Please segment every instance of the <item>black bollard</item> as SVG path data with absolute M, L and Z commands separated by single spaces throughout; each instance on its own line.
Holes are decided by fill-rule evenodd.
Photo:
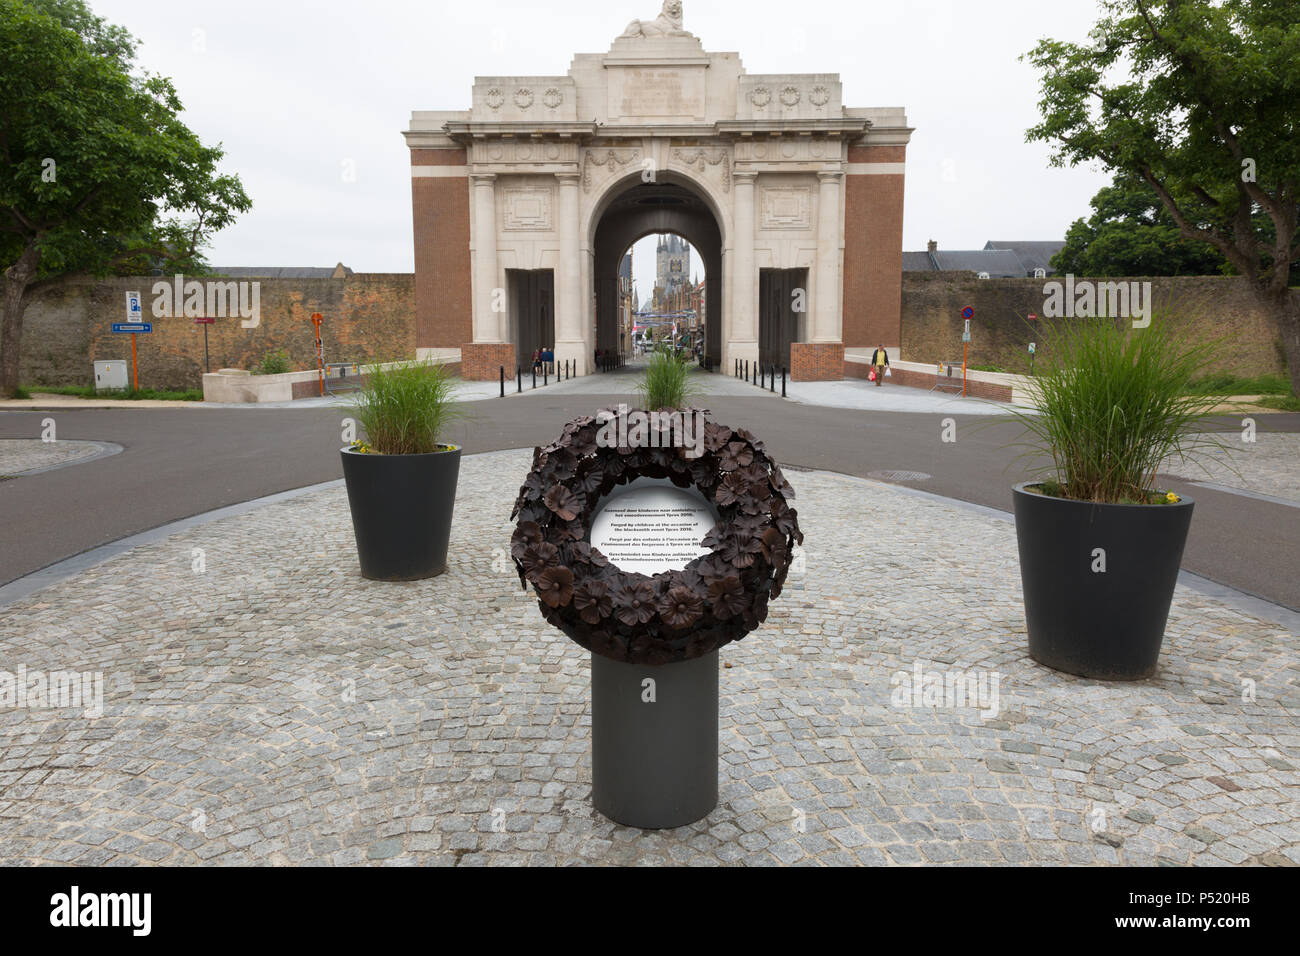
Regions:
M 786 396 L 786 389 L 787 369 L 783 365 L 782 370 L 782 397 L 785 398 Z
M 504 366 L 499 366 L 500 374 L 500 397 L 504 397 L 505 393 L 504 376 Z
M 522 392 L 522 370 L 520 366 L 517 366 L 517 392 L 520 393 Z
M 769 392 L 774 393 L 775 389 L 775 365 L 769 368 Z
M 549 384 L 549 379 L 550 363 L 547 362 L 543 362 L 543 385 L 545 386 Z
M 537 366 L 538 365 L 534 364 L 532 372 L 532 387 L 534 390 L 537 386 L 536 376 L 537 370 Z

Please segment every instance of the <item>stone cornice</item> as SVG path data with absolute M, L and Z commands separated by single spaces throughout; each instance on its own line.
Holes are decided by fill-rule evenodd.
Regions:
M 751 136 L 790 135 L 808 135 L 817 134 L 839 136 L 851 141 L 868 134 L 871 128 L 870 120 L 856 118 L 838 118 L 810 120 L 724 120 L 716 122 L 715 127 L 719 136 L 734 139 Z
M 543 122 L 529 121 L 490 123 L 466 122 L 459 121 L 446 123 L 443 128 L 446 136 L 463 145 L 487 138 L 564 139 L 584 140 L 598 134 L 599 128 L 596 123 Z

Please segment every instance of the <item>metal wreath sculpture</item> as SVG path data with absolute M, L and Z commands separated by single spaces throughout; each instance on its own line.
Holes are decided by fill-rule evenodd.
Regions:
M 586 649 L 614 660 L 657 665 L 698 658 L 743 637 L 767 619 L 769 597 L 779 596 L 790 566 L 793 543 L 803 544 L 795 509 L 788 504 L 795 494 L 776 463 L 766 455 L 763 443 L 747 431 L 707 421 L 707 410 L 685 409 L 704 423 L 702 455 L 688 458 L 688 448 L 672 445 L 673 425 L 667 424 L 652 443 L 669 447 L 603 447 L 596 435 L 609 419 L 625 437 L 628 425 L 617 417 L 643 413 L 623 407 L 601 411 L 602 420 L 586 416 L 567 423 L 559 440 L 534 450 L 533 466 L 525 480 L 511 516 L 519 518 L 510 549 L 523 585 L 533 584 L 544 619 Z M 719 520 L 700 544 L 712 550 L 680 569 L 649 575 L 618 570 L 589 540 L 591 516 L 601 498 L 637 477 L 668 478 L 676 487 L 694 487 L 717 509 Z

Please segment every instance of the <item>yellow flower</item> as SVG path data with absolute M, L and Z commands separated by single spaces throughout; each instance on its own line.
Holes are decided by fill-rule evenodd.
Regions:
M 1181 500 L 1179 496 L 1171 491 L 1166 494 L 1165 499 L 1168 503 L 1177 503 Z

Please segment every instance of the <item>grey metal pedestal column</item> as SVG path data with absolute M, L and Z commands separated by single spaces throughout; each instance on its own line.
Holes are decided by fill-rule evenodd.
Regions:
M 718 792 L 718 656 L 716 652 L 694 660 L 659 666 L 627 664 L 592 654 L 592 729 L 593 801 L 597 810 L 616 823 L 647 829 L 671 828 L 687 825 L 704 817 L 716 807 Z

